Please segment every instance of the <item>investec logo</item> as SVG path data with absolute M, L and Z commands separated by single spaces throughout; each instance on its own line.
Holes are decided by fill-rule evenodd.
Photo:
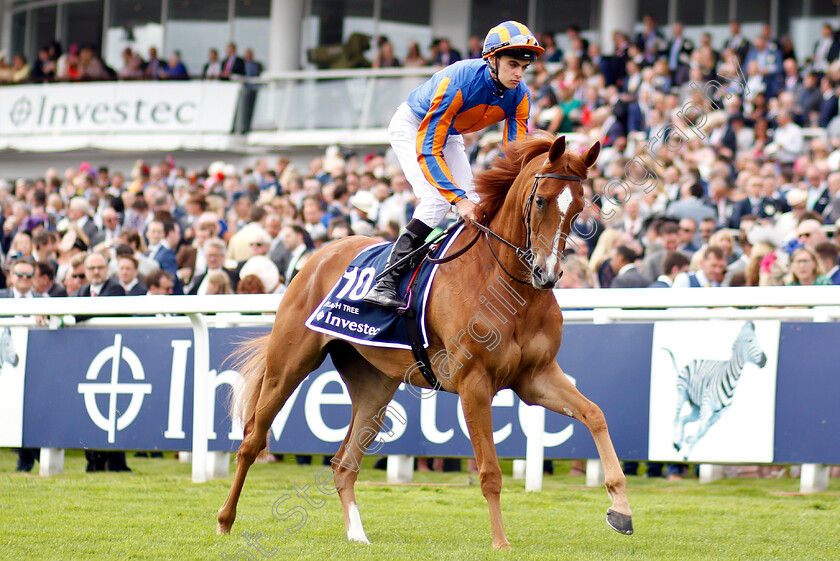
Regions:
M 119 372 L 122 361 L 126 361 L 134 381 L 144 381 L 145 374 L 141 361 L 131 349 L 122 345 L 122 334 L 116 334 L 113 345 L 106 348 L 99 352 L 90 364 L 85 378 L 94 382 L 78 384 L 78 392 L 84 396 L 85 406 L 89 416 L 96 426 L 108 433 L 108 443 L 115 443 L 115 433 L 126 428 L 134 421 L 142 406 L 145 395 L 150 394 L 152 390 L 151 383 L 119 383 Z M 127 409 L 123 412 L 117 411 L 117 397 L 123 393 L 131 396 Z M 95 397 L 101 394 L 108 396 L 108 408 L 104 414 L 100 410 Z M 100 382 L 99 378 L 104 366 L 110 362 L 110 371 L 106 371 L 105 381 Z
M 115 443 L 116 433 L 129 427 L 136 419 L 142 408 L 145 397 L 153 392 L 152 384 L 147 382 L 144 367 L 138 355 L 123 343 L 122 334 L 116 333 L 113 344 L 101 350 L 92 360 L 85 376 L 86 381 L 78 384 L 77 391 L 83 396 L 85 408 L 90 419 L 96 426 L 107 433 L 109 443 Z M 171 339 L 172 357 L 169 391 L 168 417 L 163 435 L 165 439 L 183 439 L 187 436 L 183 428 L 185 387 L 188 359 L 192 341 L 179 339 Z M 209 391 L 207 408 L 208 414 L 208 438 L 212 440 L 217 438 L 212 421 L 215 417 L 215 391 L 222 385 L 236 383 L 239 377 L 236 371 L 228 370 L 218 373 L 215 369 L 208 372 Z M 243 435 L 241 426 L 232 426 L 228 439 L 241 439 Z M 127 406 L 123 412 L 116 407 L 120 395 L 130 395 Z M 124 362 L 130 373 L 130 380 L 124 375 L 120 380 L 120 370 Z M 106 399 L 96 400 L 99 395 L 107 396 L 107 409 L 103 412 L 99 407 Z M 157 387 L 157 392 L 167 391 L 163 388 Z
M 197 104 L 189 100 L 174 104 L 168 101 L 149 102 L 143 99 L 113 101 L 57 102 L 44 95 L 31 98 L 23 95 L 13 103 L 9 111 L 10 122 L 16 127 L 96 127 L 129 125 L 154 126 L 190 125 L 194 122 L 197 114 Z

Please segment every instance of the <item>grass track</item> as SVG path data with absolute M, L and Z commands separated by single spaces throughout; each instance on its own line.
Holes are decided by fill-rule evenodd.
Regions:
M 293 485 L 313 484 L 319 466 L 296 466 L 287 462 L 255 465 L 249 473 L 232 535 L 215 535 L 215 515 L 228 490 L 229 480 L 191 484 L 190 465 L 167 459 L 128 458 L 134 473 L 84 473 L 84 459 L 79 452 L 68 452 L 64 475 L 48 478 L 14 473 L 16 455 L 5 449 L 0 452 L 0 559 L 159 559 L 163 560 L 220 559 L 248 546 L 242 532 L 263 533 L 260 542 L 276 559 L 435 560 L 533 559 L 604 560 L 840 560 L 840 482 L 833 479 L 828 493 L 803 496 L 781 494 L 798 491 L 798 479 L 759 480 L 751 479 L 725 480 L 702 486 L 695 480 L 672 481 L 629 477 L 630 496 L 636 534 L 627 538 L 609 529 L 604 520 L 609 501 L 603 489 L 586 489 L 583 476 L 546 476 L 543 493 L 524 493 L 524 483 L 505 476 L 502 504 L 511 553 L 491 550 L 487 507 L 477 485 L 467 486 L 467 473 L 415 473 L 415 482 L 431 484 L 420 486 L 384 486 L 385 472 L 371 469 L 367 458 L 356 490 L 370 546 L 347 543 L 337 495 L 330 495 L 321 509 L 308 507 L 308 520 L 295 534 L 284 531 L 301 517 L 279 521 L 272 517 L 272 504 L 285 493 L 294 496 Z M 304 501 L 294 498 L 283 503 L 281 513 Z M 558 473 L 567 474 L 569 464 L 557 461 Z M 267 558 L 251 548 L 254 559 Z M 503 469 L 510 474 L 510 462 L 503 462 Z M 309 491 L 312 497 L 325 498 L 317 491 Z

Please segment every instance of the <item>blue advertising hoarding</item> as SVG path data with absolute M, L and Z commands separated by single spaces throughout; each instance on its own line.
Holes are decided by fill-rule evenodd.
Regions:
M 188 450 L 192 448 L 193 358 L 192 332 L 188 329 L 110 329 L 76 328 L 53 331 L 29 330 L 25 370 L 23 444 L 29 447 Z M 617 453 L 623 459 L 645 459 L 649 457 L 649 435 L 654 432 L 651 395 L 658 395 L 651 385 L 652 353 L 662 353 L 654 347 L 654 323 L 587 325 L 567 324 L 557 361 L 583 394 L 603 409 Z M 773 461 L 840 463 L 840 447 L 835 436 L 840 430 L 840 414 L 835 406 L 840 380 L 835 374 L 840 351 L 823 342 L 836 339 L 839 324 L 782 323 L 774 349 L 778 348 L 773 443 Z M 349 397 L 329 358 L 302 382 L 275 420 L 271 432 L 272 452 L 327 454 L 336 453 L 350 419 Z M 394 435 L 382 435 L 384 443 L 376 453 L 440 456 L 473 456 L 458 397 L 443 391 L 419 400 L 416 389 L 401 386 L 392 401 L 388 424 Z M 209 450 L 236 451 L 242 428 L 232 424 L 226 412 L 230 386 L 238 376 L 225 361 L 238 342 L 264 332 L 268 328 L 210 329 L 210 384 L 215 390 Z M 500 457 L 524 457 L 529 426 L 525 421 L 527 407 L 510 390 L 498 393 L 493 405 L 493 429 Z M 546 458 L 579 458 L 598 457 L 590 432 L 578 421 L 548 411 L 544 435 Z M 755 367 L 744 372 L 732 410 L 723 419 L 737 419 L 737 407 L 750 407 L 746 394 L 752 380 L 771 380 Z M 661 405 L 672 417 L 673 403 Z

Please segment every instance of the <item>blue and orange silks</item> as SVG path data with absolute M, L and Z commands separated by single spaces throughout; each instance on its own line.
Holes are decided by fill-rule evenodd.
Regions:
M 507 90 L 500 96 L 487 63 L 482 59 L 470 59 L 458 62 L 439 71 L 426 82 L 408 95 L 407 103 L 421 121 L 416 142 L 417 157 L 420 167 L 428 181 L 437 188 L 447 201 L 454 203 L 465 197 L 465 191 L 454 183 L 448 166 L 443 156 L 443 150 L 449 136 L 478 131 L 504 120 L 503 139 L 504 144 L 526 138 L 530 105 L 528 87 L 522 81 L 515 89 Z

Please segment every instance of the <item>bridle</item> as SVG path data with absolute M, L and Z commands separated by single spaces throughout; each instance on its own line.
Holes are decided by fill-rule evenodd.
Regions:
M 494 258 L 505 273 L 512 279 L 522 284 L 531 285 L 531 281 L 524 281 L 518 278 L 505 268 L 492 246 L 489 239 L 492 237 L 511 248 L 521 262 L 527 263 L 534 272 L 533 255 L 531 248 L 531 209 L 539 183 L 540 179 L 547 178 L 571 181 L 582 182 L 585 178 L 555 173 L 539 173 L 534 175 L 534 182 L 530 194 L 523 211 L 522 220 L 526 230 L 526 244 L 524 249 L 516 245 L 497 234 L 484 225 L 473 221 L 473 225 L 478 229 L 483 232 L 489 248 Z

